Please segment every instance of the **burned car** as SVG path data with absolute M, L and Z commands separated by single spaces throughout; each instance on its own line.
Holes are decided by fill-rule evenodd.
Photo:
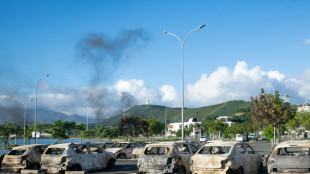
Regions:
M 24 145 L 13 148 L 9 153 L 4 156 L 2 163 L 2 169 L 8 171 L 19 172 L 24 169 L 36 169 L 36 170 L 40 169 L 40 166 L 41 156 L 48 145 L 36 144 L 34 145 Z
M 198 150 L 196 154 L 191 157 L 190 166 L 191 170 L 193 174 L 208 174 L 206 173 L 215 174 L 231 174 L 235 173 L 240 174 L 247 173 L 245 174 L 259 173 L 263 168 L 262 158 L 260 154 L 256 153 L 248 144 L 242 142 L 234 141 L 220 141 L 216 142 L 213 142 L 206 144 L 200 149 Z
M 106 149 L 111 147 L 116 143 L 111 142 L 107 141 L 109 142 L 100 142 L 92 143 L 103 149 Z
M 50 173 L 60 173 L 66 171 L 87 171 L 100 169 L 107 168 L 114 168 L 116 159 L 115 155 L 113 153 L 107 152 L 95 145 L 90 143 L 82 143 L 78 144 L 68 143 L 58 144 L 48 146 L 48 147 L 42 156 L 41 163 L 41 170 Z
M 147 144 L 151 144 L 148 142 L 144 143 L 141 144 L 137 147 L 133 149 L 132 154 L 132 159 L 138 159 L 142 153 L 143 150 Z
M 287 141 L 279 143 L 278 145 L 274 147 L 271 153 L 267 158 L 267 161 L 268 173 L 272 174 L 283 173 L 310 173 L 310 140 L 296 140 L 294 141 Z
M 161 174 L 168 173 L 180 173 L 187 174 L 191 173 L 189 167 L 190 157 L 194 154 L 193 151 L 198 149 L 192 144 L 188 142 L 160 142 L 162 143 L 151 144 L 147 145 L 144 149 L 138 161 L 137 165 L 139 169 L 139 173 L 163 173 Z
M 120 143 L 116 143 L 109 148 L 106 149 L 106 151 L 114 153 L 117 157 L 117 158 L 124 159 L 128 158 L 132 158 L 132 153 L 133 149 L 139 146 L 139 143 L 125 142 L 118 142 Z

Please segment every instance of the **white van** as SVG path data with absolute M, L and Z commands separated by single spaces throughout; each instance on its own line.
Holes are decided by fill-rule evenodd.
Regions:
M 236 134 L 236 141 L 243 141 L 244 139 L 243 140 L 243 135 L 241 134 Z

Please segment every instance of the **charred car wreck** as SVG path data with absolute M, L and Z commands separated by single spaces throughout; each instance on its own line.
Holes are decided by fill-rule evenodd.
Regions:
M 20 172 L 21 170 L 26 169 L 36 169 L 36 170 L 40 169 L 40 166 L 41 156 L 48 145 L 43 145 L 38 144 L 34 145 L 25 145 L 13 148 L 9 153 L 4 156 L 2 163 L 2 169 L 6 171 Z
M 187 142 L 161 142 L 163 143 L 151 144 L 147 145 L 144 149 L 138 161 L 137 165 L 139 169 L 139 173 L 168 173 L 191 173 L 189 166 L 190 157 L 194 154 L 192 148 L 195 148 L 197 151 L 196 147 L 191 144 Z
M 115 155 L 113 153 L 107 152 L 95 145 L 90 143 L 72 144 L 74 143 L 67 143 L 63 144 L 50 145 L 46 150 L 42 156 L 41 165 L 41 170 L 45 171 L 49 173 L 60 173 L 66 171 L 87 171 L 100 169 L 107 168 L 114 168 L 116 159 Z
M 220 142 L 215 142 L 209 143 L 205 145 L 200 149 L 199 149 L 197 153 L 191 157 L 191 165 L 190 167 L 193 174 L 235 174 L 233 173 L 242 174 L 244 173 L 249 174 L 258 173 L 263 169 L 262 159 L 261 155 L 257 153 L 247 144 L 242 142 L 232 141 L 224 141 Z
M 310 173 L 310 140 L 298 140 L 294 141 L 287 141 L 279 143 L 273 150 L 269 156 L 267 157 L 267 161 L 268 173 L 272 174 L 285 173 Z

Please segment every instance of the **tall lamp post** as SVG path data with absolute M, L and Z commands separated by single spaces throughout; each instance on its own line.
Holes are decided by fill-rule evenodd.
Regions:
M 21 100 L 18 100 L 19 102 L 23 104 L 24 108 L 24 123 L 23 128 L 24 126 L 23 130 L 24 128 L 24 136 L 23 134 L 24 138 L 24 145 L 26 145 L 26 137 L 25 124 L 26 116 L 27 104 L 30 102 L 34 101 L 32 98 L 30 101 L 29 99 L 26 103 Z
M 36 89 L 35 104 L 35 116 L 34 123 L 35 121 L 34 131 L 34 135 L 35 139 L 34 144 L 37 144 L 37 134 L 36 136 L 37 130 L 37 92 L 38 86 L 41 80 L 44 78 L 49 76 L 49 74 L 46 75 L 39 79 L 38 83 L 37 81 Z
M 192 33 L 197 30 L 201 29 L 202 28 L 206 26 L 204 25 L 203 25 L 199 26 L 199 27 L 195 29 L 190 32 L 189 33 L 185 38 L 183 42 L 182 41 L 176 34 L 171 33 L 164 30 L 163 33 L 172 35 L 173 36 L 177 38 L 181 45 L 182 57 L 182 109 L 181 113 L 182 117 L 181 116 L 182 122 L 182 141 L 184 141 L 184 45 L 187 39 L 190 35 Z

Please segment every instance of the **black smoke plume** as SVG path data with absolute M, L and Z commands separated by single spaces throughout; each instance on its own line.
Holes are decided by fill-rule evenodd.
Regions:
M 77 46 L 78 53 L 78 57 L 84 62 L 91 66 L 93 75 L 91 81 L 91 85 L 97 85 L 109 79 L 112 79 L 114 74 L 117 70 L 120 65 L 128 61 L 131 56 L 126 54 L 128 50 L 136 48 L 142 45 L 145 45 L 148 40 L 148 36 L 143 29 L 127 30 L 124 29 L 119 32 L 115 38 L 112 38 L 104 34 L 90 34 L 80 41 Z M 107 98 L 105 98 L 106 94 L 102 91 L 104 93 L 100 93 L 91 91 L 89 94 L 88 101 L 92 108 L 97 108 L 95 112 L 96 114 L 96 118 L 100 119 L 104 118 L 103 112 Z
M 22 103 L 15 99 L 18 98 L 18 94 L 15 90 L 11 90 L 3 88 L 0 87 L 2 93 L 0 93 L 0 104 L 1 102 L 0 109 L 0 122 L 3 123 L 6 121 L 7 121 L 18 124 L 23 124 L 24 116 L 24 107 Z

